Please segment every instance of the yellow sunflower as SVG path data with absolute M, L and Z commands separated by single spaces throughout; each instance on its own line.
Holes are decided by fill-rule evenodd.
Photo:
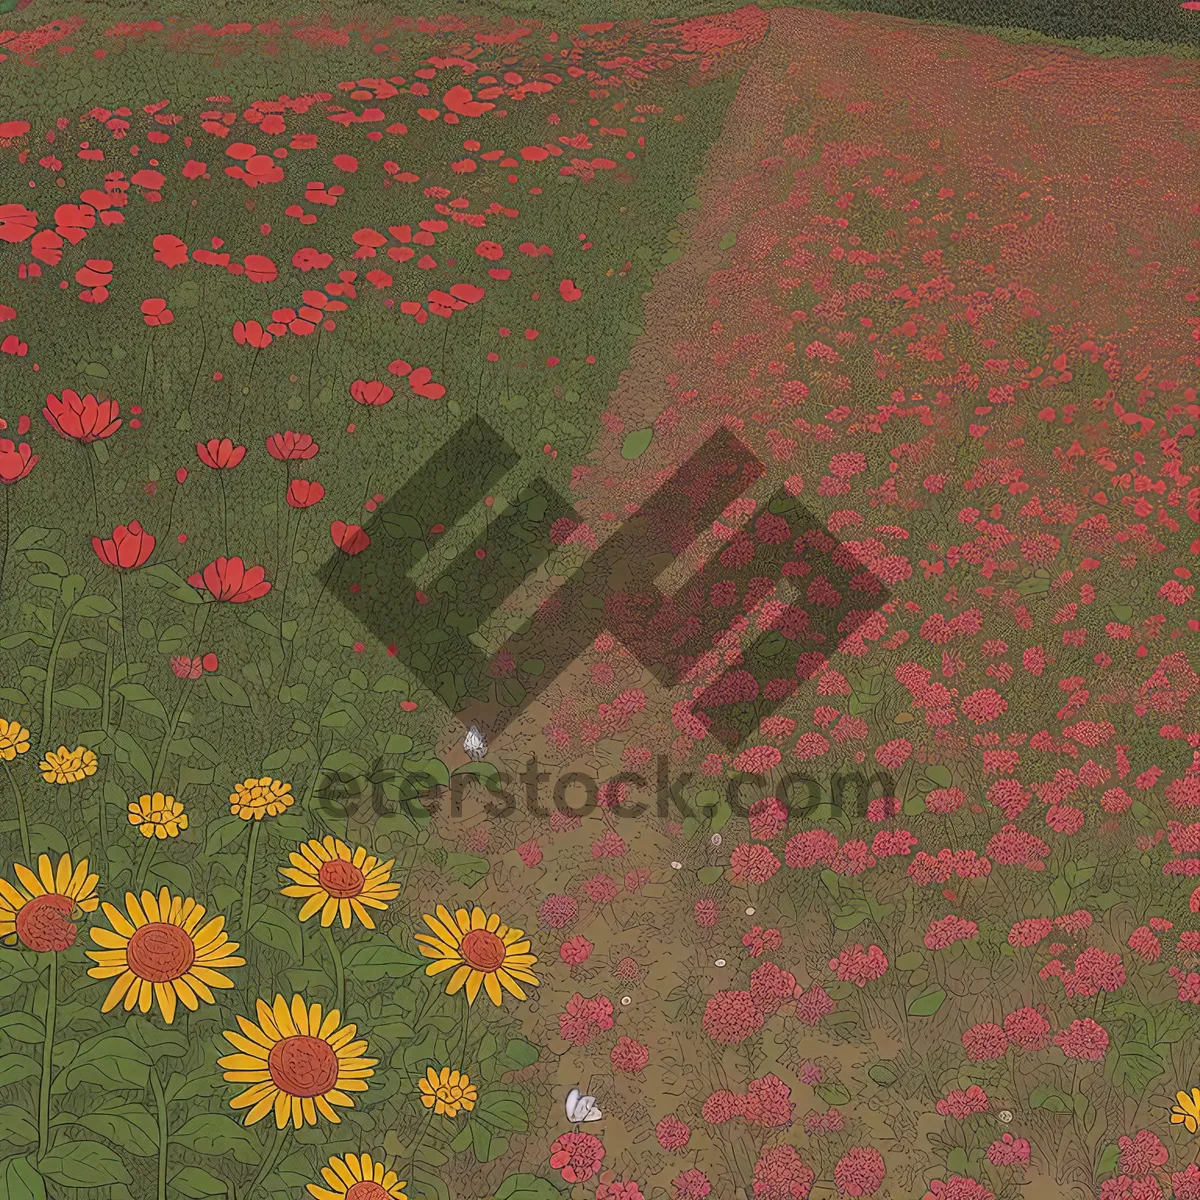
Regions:
M 439 1073 L 429 1066 L 426 1076 L 418 1081 L 422 1102 L 426 1108 L 433 1108 L 436 1115 L 444 1115 L 451 1118 L 456 1117 L 460 1110 L 471 1112 L 478 1098 L 477 1090 L 466 1074 L 444 1066 Z
M 102 1005 L 102 1013 L 113 1009 L 123 1000 L 127 1012 L 136 1005 L 146 1014 L 156 999 L 164 1021 L 172 1024 L 178 1000 L 194 1012 L 201 1002 L 216 1003 L 211 988 L 226 989 L 235 986 L 222 969 L 244 965 L 245 960 L 235 954 L 239 944 L 230 941 L 224 931 L 224 916 L 217 916 L 202 925 L 206 909 L 191 898 L 172 896 L 165 885 L 156 896 L 147 890 L 138 898 L 126 892 L 125 901 L 128 918 L 112 905 L 104 902 L 102 909 L 113 930 L 98 926 L 90 929 L 92 940 L 103 949 L 86 952 L 97 964 L 87 972 L 94 979 L 115 979 Z
M 182 802 L 171 796 L 157 791 L 150 795 L 143 795 L 128 805 L 128 819 L 130 824 L 138 829 L 145 838 L 155 837 L 159 839 L 173 838 L 188 827 L 188 819 Z
M 277 816 L 294 803 L 295 797 L 291 792 L 291 784 L 265 776 L 257 779 L 248 778 L 235 786 L 235 791 L 230 795 L 231 813 L 245 820 L 260 820 L 265 816 Z
M 369 1154 L 364 1153 L 360 1155 L 348 1154 L 344 1158 L 331 1155 L 328 1166 L 322 1168 L 321 1172 L 328 1188 L 312 1183 L 307 1184 L 305 1189 L 317 1200 L 407 1200 L 406 1181 L 400 1180 L 396 1171 L 385 1168 L 382 1162 L 373 1160 Z
M 218 1059 L 227 1082 L 250 1085 L 230 1102 L 232 1108 L 249 1108 L 243 1123 L 250 1126 L 274 1110 L 277 1129 L 317 1124 L 318 1115 L 334 1123 L 341 1122 L 334 1106 L 353 1107 L 354 1101 L 348 1093 L 365 1091 L 378 1060 L 364 1056 L 366 1040 L 356 1040 L 357 1025 L 340 1026 L 340 1014 L 336 1009 L 324 1014 L 319 1002 L 308 1006 L 300 995 L 294 995 L 290 1004 L 279 994 L 271 1005 L 260 999 L 257 1003 L 258 1024 L 240 1016 L 236 1017 L 242 1033 L 226 1031 L 223 1035 L 238 1051 Z
M 75 783 L 96 773 L 98 764 L 97 755 L 90 749 L 81 745 L 71 752 L 64 744 L 56 751 L 47 751 L 39 767 L 45 782 L 60 785 Z
M 500 1006 L 503 988 L 519 1000 L 527 999 L 521 983 L 538 987 L 539 981 L 530 970 L 537 960 L 523 931 L 502 924 L 497 914 L 488 915 L 478 906 L 469 913 L 461 908 L 453 915 L 440 904 L 434 917 L 424 914 L 423 919 L 433 934 L 415 934 L 423 954 L 435 960 L 426 967 L 426 975 L 431 976 L 453 969 L 446 990 L 446 994 L 455 994 L 465 986 L 468 1003 L 472 1005 L 482 985 L 494 1005 Z
M 330 927 L 339 914 L 344 928 L 350 928 L 352 915 L 370 930 L 376 927 L 366 908 L 384 910 L 400 893 L 400 884 L 390 883 L 390 871 L 395 859 L 382 863 L 361 846 L 352 852 L 346 843 L 327 834 L 322 840 L 310 840 L 288 855 L 292 868 L 280 868 L 280 874 L 295 882 L 281 889 L 283 895 L 306 900 L 298 914 L 300 922 L 306 921 L 320 910 L 322 927 Z
M 12 721 L 0 718 L 0 759 L 11 761 L 19 755 L 27 752 L 30 748 L 30 732 L 17 721 Z
M 21 863 L 13 864 L 20 886 L 16 887 L 0 877 L 0 941 L 13 946 L 17 940 L 29 949 L 37 951 L 63 951 L 74 944 L 78 931 L 75 922 L 82 914 L 95 911 L 99 902 L 94 890 L 99 876 L 88 871 L 89 862 L 85 857 L 73 868 L 70 854 L 62 854 L 55 869 L 45 854 L 39 857 L 37 874 Z
M 1182 1091 L 1177 1093 L 1176 1102 L 1171 1111 L 1171 1124 L 1184 1124 L 1188 1132 L 1194 1134 L 1200 1129 L 1200 1088 L 1193 1088 L 1190 1093 Z

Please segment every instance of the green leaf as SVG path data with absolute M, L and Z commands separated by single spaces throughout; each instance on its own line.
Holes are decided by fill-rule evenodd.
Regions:
M 522 1094 L 514 1091 L 499 1089 L 489 1089 L 482 1094 L 473 1113 L 474 1118 L 492 1127 L 512 1132 L 522 1132 L 528 1128 L 527 1104 Z
M 385 532 L 393 537 L 404 540 L 423 540 L 423 531 L 421 525 L 414 517 L 406 514 L 394 514 L 386 513 L 379 516 L 380 523 Z
M 445 872 L 466 888 L 472 887 L 486 876 L 490 868 L 490 862 L 486 857 L 464 852 L 450 851 L 446 857 Z
M 540 1056 L 540 1049 L 524 1039 L 515 1037 L 509 1039 L 501 1056 L 501 1062 L 507 1070 L 520 1070 L 532 1065 L 537 1062 Z
M 132 708 L 152 716 L 159 720 L 164 726 L 168 724 L 168 716 L 161 702 L 143 685 L 136 683 L 123 683 L 116 686 L 113 690 L 123 697 L 127 704 Z
M 225 676 L 208 674 L 204 677 L 206 686 L 210 694 L 217 702 L 231 706 L 244 707 L 250 707 L 250 700 L 244 688 L 237 682 Z
M 125 1036 L 105 1033 L 91 1039 L 83 1045 L 69 1069 L 59 1075 L 52 1088 L 57 1095 L 90 1085 L 111 1090 L 142 1089 L 149 1085 L 150 1055 Z
M 206 1200 L 210 1197 L 228 1197 L 229 1189 L 225 1182 L 200 1167 L 190 1166 L 179 1171 L 171 1178 L 169 1194 L 175 1194 L 188 1200 Z
M 1116 1143 L 1110 1143 L 1102 1151 L 1097 1161 L 1095 1173 L 1098 1177 L 1110 1174 L 1116 1171 L 1119 1162 L 1120 1148 Z
M 818 1084 L 815 1089 L 816 1094 L 827 1104 L 831 1106 L 842 1106 L 848 1104 L 851 1098 L 849 1091 L 843 1085 L 834 1082 Z
M 28 551 L 41 545 L 52 533 L 51 529 L 35 526 L 27 526 L 14 539 L 10 548 L 12 553 L 25 552 L 28 556 Z
M 76 602 L 74 608 L 74 615 L 81 617 L 94 617 L 108 615 L 115 612 L 115 606 L 105 597 L 98 595 L 82 595 Z
M 653 428 L 648 427 L 640 430 L 630 432 L 624 439 L 621 452 L 622 458 L 629 460 L 636 459 L 647 450 L 653 439 L 654 433 Z
M 871 1066 L 868 1071 L 868 1076 L 875 1082 L 881 1086 L 888 1087 L 895 1083 L 899 1076 L 897 1071 L 891 1063 L 882 1061 Z
M 705 886 L 710 886 L 716 883 L 722 879 L 725 873 L 725 868 L 718 864 L 714 864 L 701 868 L 697 873 L 697 878 L 700 883 Z
M 139 581 L 145 580 L 153 586 L 163 589 L 168 596 L 185 603 L 199 604 L 204 602 L 204 595 L 187 583 L 186 579 L 167 564 L 155 564 L 141 568 L 138 573 Z
M 723 235 L 720 240 L 718 245 L 719 251 L 725 251 L 730 249 L 737 243 L 738 237 L 736 231 L 730 231 Z
M 38 1064 L 33 1058 L 16 1052 L 0 1055 L 0 1087 L 6 1087 L 36 1077 L 40 1074 Z
M 47 1195 L 43 1178 L 28 1157 L 16 1157 L 8 1160 L 4 1168 L 2 1193 L 6 1200 L 46 1200 Z
M 1136 1098 L 1140 1099 L 1153 1081 L 1163 1073 L 1165 1066 L 1163 1059 L 1154 1047 L 1131 1039 L 1122 1044 L 1112 1068 L 1112 1078 L 1115 1086 L 1127 1091 Z
M 512 1174 L 504 1180 L 494 1194 L 494 1200 L 563 1200 L 563 1194 L 550 1180 L 530 1174 Z
M 1029 1103 L 1031 1108 L 1041 1108 L 1047 1111 L 1060 1113 L 1071 1111 L 1071 1105 L 1067 1098 L 1055 1089 L 1045 1085 L 1039 1085 L 1030 1094 Z
M 402 767 L 404 773 L 420 786 L 429 786 L 429 783 L 435 783 L 441 786 L 449 786 L 450 780 L 449 769 L 444 762 L 436 758 L 418 760 L 403 760 Z
M 343 966 L 346 977 L 363 982 L 374 982 L 387 978 L 399 979 L 407 977 L 425 965 L 426 959 L 402 950 L 388 942 L 381 940 L 371 940 L 356 943 L 343 953 Z
M 16 1041 L 29 1044 L 41 1044 L 45 1035 L 43 1022 L 33 1014 L 23 1011 L 15 1011 L 0 1017 L 0 1030 L 6 1035 Z
M 248 822 L 239 817 L 230 815 L 208 823 L 206 833 L 205 854 L 210 857 L 220 852 L 236 842 L 239 838 L 244 837 Z
M 142 1104 L 129 1103 L 87 1113 L 71 1119 L 92 1133 L 105 1138 L 131 1154 L 142 1157 L 155 1157 L 158 1152 L 158 1128 L 156 1118 Z
M 80 684 L 54 689 L 54 703 L 60 706 L 72 709 L 94 710 L 102 708 L 102 698 L 90 687 Z
M 38 1141 L 38 1126 L 29 1111 L 20 1105 L 0 1105 L 0 1139 L 19 1145 L 26 1145 Z
M 127 1018 L 125 1025 L 128 1036 L 139 1046 L 146 1050 L 153 1062 L 159 1062 L 166 1058 L 185 1058 L 189 1048 L 188 1038 L 177 1029 L 162 1029 L 146 1017 L 136 1014 Z
M 96 1187 L 120 1183 L 128 1184 L 132 1180 L 120 1157 L 111 1149 L 100 1142 L 90 1141 L 60 1142 L 40 1160 L 38 1165 L 42 1175 L 53 1182 L 69 1187 Z
M 913 971 L 918 969 L 924 964 L 924 956 L 918 951 L 913 951 L 898 956 L 894 961 L 894 965 L 897 969 L 905 971 Z
M 932 988 L 920 992 L 908 1002 L 906 1010 L 911 1016 L 931 1016 L 937 1013 L 946 999 L 946 993 L 939 988 Z
M 303 957 L 302 932 L 298 921 L 293 914 L 262 905 L 256 905 L 251 907 L 251 924 L 249 932 L 253 938 L 274 949 L 282 951 L 297 962 Z
M 228 1155 L 238 1162 L 248 1165 L 256 1164 L 261 1160 L 262 1152 L 257 1141 L 244 1127 L 227 1115 L 219 1113 L 207 1113 L 193 1116 L 177 1131 L 171 1134 L 171 1141 L 202 1155 Z

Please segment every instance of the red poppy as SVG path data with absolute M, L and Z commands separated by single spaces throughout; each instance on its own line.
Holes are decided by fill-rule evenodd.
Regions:
M 7 439 L 0 439 L 0 483 L 7 485 L 15 483 L 29 474 L 38 460 L 38 456 L 33 454 L 29 445 L 24 443 L 17 444 Z
M 153 327 L 167 325 L 173 322 L 173 312 L 167 306 L 166 300 L 162 298 L 149 298 L 141 302 L 140 308 L 144 316 L 144 320 L 147 325 Z
M 278 461 L 311 459 L 318 453 L 319 446 L 309 434 L 287 431 L 271 435 L 266 440 L 266 447 L 269 454 Z
M 121 424 L 118 404 L 111 399 L 102 401 L 89 392 L 81 398 L 73 389 L 65 388 L 60 398 L 52 393 L 47 395 L 43 415 L 61 436 L 88 443 L 107 438 L 117 431 Z
M 233 335 L 235 342 L 239 345 L 249 344 L 258 350 L 270 345 L 273 340 L 272 335 L 264 330 L 258 321 L 243 322 L 239 320 L 234 322 L 233 329 Z
M 331 522 L 330 531 L 334 544 L 347 555 L 354 556 L 368 548 L 371 543 L 369 536 L 358 524 L 348 524 L 339 520 Z
M 259 598 L 267 593 L 272 585 L 265 577 L 265 569 L 261 566 L 247 567 L 241 557 L 226 558 L 222 556 L 207 565 L 202 572 L 189 576 L 188 581 L 194 587 L 204 587 L 210 592 L 215 600 L 236 603 L 243 603 Z
M 245 456 L 246 450 L 245 445 L 235 445 L 229 437 L 219 439 L 211 439 L 206 443 L 198 443 L 196 448 L 198 456 L 205 465 L 214 469 L 231 469 L 237 466 Z
M 93 548 L 101 562 L 108 566 L 126 570 L 138 568 L 145 564 L 154 550 L 156 539 L 141 527 L 139 521 L 135 520 L 126 525 L 117 525 L 109 538 L 92 537 Z
M 289 485 L 286 500 L 290 507 L 302 509 L 312 506 L 319 502 L 325 495 L 325 490 L 322 484 L 316 481 L 310 481 L 299 479 L 293 479 Z
M 394 395 L 393 389 L 380 381 L 357 379 L 351 385 L 351 395 L 360 405 L 381 406 L 387 403 Z

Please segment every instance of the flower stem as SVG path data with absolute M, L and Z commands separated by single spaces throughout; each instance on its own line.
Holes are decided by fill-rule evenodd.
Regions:
M 328 946 L 333 966 L 336 983 L 336 1009 L 344 1018 L 345 1012 L 345 985 L 344 970 L 341 955 L 331 927 L 323 927 L 323 933 Z
M 276 1127 L 274 1140 L 247 1193 L 248 1200 L 253 1200 L 259 1185 L 270 1173 L 274 1166 L 282 1147 L 284 1136 L 284 1130 Z
M 39 732 L 43 741 L 50 743 L 50 733 L 53 717 L 53 696 L 56 666 L 62 642 L 74 608 L 73 604 L 67 610 L 55 634 L 47 663 L 46 676 L 43 692 L 42 721 Z
M 247 852 L 246 864 L 244 873 L 241 918 L 243 931 L 249 930 L 249 914 L 253 885 L 253 877 L 256 848 L 261 821 L 252 817 Z
M 101 861 L 107 862 L 107 852 L 106 848 L 107 836 L 107 816 L 103 782 L 95 785 L 97 796 L 97 813 L 99 836 L 99 849 Z
M 26 811 L 22 795 L 14 777 L 6 761 L 2 760 L 8 781 L 16 799 L 19 826 L 22 846 L 23 860 L 25 864 L 32 865 L 32 853 Z
M 134 894 L 139 896 L 144 888 L 149 869 L 156 847 L 156 838 L 152 836 L 145 839 L 146 843 L 140 858 L 134 885 Z
M 158 1162 L 158 1181 L 157 1200 L 166 1200 L 166 1191 L 168 1160 L 169 1134 L 166 1097 L 156 1068 L 151 1068 L 150 1077 L 155 1096 L 158 1119 L 159 1145 Z
M 45 1155 L 49 1148 L 50 1120 L 50 1100 L 52 1057 L 55 1033 L 58 983 L 58 951 L 50 951 L 48 970 L 48 1000 L 46 1013 L 39 1094 L 38 1126 L 39 1136 L 39 1158 Z

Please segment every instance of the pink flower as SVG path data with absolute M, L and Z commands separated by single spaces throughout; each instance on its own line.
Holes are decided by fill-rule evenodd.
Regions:
M 695 902 L 694 909 L 694 919 L 697 925 L 703 928 L 707 928 L 715 925 L 719 917 L 719 912 L 716 902 L 711 899 L 703 898 Z
M 840 981 L 852 981 L 860 988 L 883 975 L 888 968 L 888 959 L 879 946 L 873 944 L 867 951 L 860 943 L 846 949 L 841 955 L 829 961 L 829 967 L 838 977 Z
M 762 1028 L 763 1018 L 749 991 L 726 991 L 717 993 L 708 1001 L 703 1021 L 704 1030 L 712 1040 L 724 1044 L 739 1044 Z
M 594 948 L 593 944 L 581 934 L 562 943 L 560 947 L 560 958 L 565 962 L 573 966 L 581 965 L 591 954 Z
M 978 1085 L 972 1085 L 965 1090 L 955 1088 L 936 1104 L 936 1110 L 940 1115 L 953 1117 L 958 1120 L 964 1120 L 967 1116 L 988 1111 L 988 1096 Z
M 1168 1162 L 1169 1152 L 1158 1136 L 1148 1130 L 1141 1130 L 1132 1137 L 1123 1136 L 1118 1139 L 1120 1169 L 1127 1174 L 1140 1176 L 1152 1174 Z
M 774 796 L 768 796 L 755 801 L 749 810 L 749 822 L 752 836 L 759 841 L 769 841 L 786 825 L 788 817 L 787 811 L 783 804 Z
M 922 1200 L 995 1200 L 994 1194 L 971 1177 L 951 1175 L 946 1180 L 932 1180 Z
M 724 1124 L 740 1115 L 743 1110 L 743 1098 L 730 1091 L 720 1090 L 712 1093 L 704 1103 L 701 1111 L 703 1119 L 708 1123 L 714 1125 Z
M 1009 1013 L 1004 1019 L 1004 1029 L 1012 1044 L 1025 1051 L 1035 1051 L 1044 1049 L 1051 1028 L 1048 1020 L 1036 1009 L 1026 1006 Z
M 1027 1139 L 1014 1137 L 1012 1133 L 1006 1133 L 1000 1138 L 993 1142 L 989 1147 L 987 1153 L 988 1160 L 994 1165 L 1000 1166 L 1004 1165 L 1009 1166 L 1029 1163 L 1030 1159 L 1030 1145 Z
M 586 1182 L 598 1174 L 604 1154 L 604 1147 L 599 1138 L 585 1133 L 574 1132 L 561 1135 L 552 1145 L 549 1165 L 560 1173 L 564 1181 L 572 1184 Z
M 768 1074 L 760 1079 L 752 1080 L 748 1086 L 748 1093 L 744 1101 L 742 1114 L 748 1123 L 769 1128 L 778 1128 L 788 1124 L 793 1120 L 794 1106 L 790 1099 L 790 1087 L 776 1075 Z
M 703 1200 L 711 1191 L 711 1184 L 705 1174 L 698 1169 L 693 1168 L 684 1172 L 671 1181 L 672 1195 L 672 1200 Z
M 869 1147 L 852 1147 L 837 1163 L 834 1169 L 834 1179 L 839 1195 L 861 1197 L 873 1195 L 882 1184 L 885 1174 L 885 1167 L 882 1157 L 876 1149 Z
M 1009 1039 L 1004 1029 L 999 1025 L 992 1023 L 978 1023 L 963 1032 L 961 1040 L 970 1061 L 988 1061 L 1003 1057 L 1007 1052 L 1009 1045 Z
M 517 851 L 525 866 L 530 867 L 537 866 L 542 861 L 543 853 L 539 844 L 536 839 L 530 839 L 517 847 Z
M 803 1023 L 809 1026 L 816 1026 L 823 1018 L 834 1010 L 837 1005 L 821 985 L 815 985 L 807 991 L 797 996 L 795 1006 L 796 1017 Z
M 742 843 L 732 851 L 730 864 L 732 881 L 736 883 L 764 884 L 780 869 L 780 862 L 767 846 L 754 843 Z
M 598 1185 L 595 1200 L 645 1200 L 643 1193 L 636 1182 L 614 1180 L 608 1183 L 603 1182 Z
M 671 1114 L 659 1121 L 655 1128 L 656 1137 L 660 1146 L 664 1149 L 670 1151 L 676 1151 L 684 1149 L 690 1140 L 691 1132 L 689 1126 L 683 1122 L 675 1115 Z
M 1011 927 L 1008 937 L 1009 944 L 1015 947 L 1030 947 L 1037 944 L 1051 934 L 1053 927 L 1052 921 L 1048 918 L 1033 918 L 1017 922 Z
M 806 1200 L 815 1177 L 813 1171 L 800 1156 L 795 1147 L 789 1144 L 783 1144 L 765 1150 L 754 1166 L 753 1195 L 756 1200 Z
M 578 905 L 576 900 L 568 894 L 552 894 L 545 897 L 540 910 L 540 919 L 541 923 L 551 928 L 561 928 L 572 923 L 578 915 Z
M 794 976 L 770 961 L 763 963 L 752 972 L 750 982 L 750 992 L 753 1002 L 764 1014 L 769 1015 L 775 1012 L 793 997 L 796 982 Z
M 924 938 L 924 944 L 931 950 L 943 949 L 959 941 L 975 939 L 978 935 L 978 927 L 976 923 L 951 914 L 940 920 L 932 919 Z
M 621 1036 L 610 1052 L 610 1061 L 614 1069 L 623 1073 L 636 1074 L 645 1068 L 649 1059 L 649 1050 L 645 1045 L 626 1036 Z
M 1066 1056 L 1077 1060 L 1100 1061 L 1105 1057 L 1110 1038 L 1104 1028 L 1090 1018 L 1081 1018 L 1073 1021 L 1065 1030 L 1061 1030 L 1054 1038 L 1054 1044 L 1060 1047 Z
M 601 1032 L 613 1028 L 613 1005 L 607 997 L 601 996 L 585 999 L 578 991 L 569 999 L 565 1011 L 559 1016 L 560 1034 L 566 1040 L 577 1046 L 586 1046 Z

